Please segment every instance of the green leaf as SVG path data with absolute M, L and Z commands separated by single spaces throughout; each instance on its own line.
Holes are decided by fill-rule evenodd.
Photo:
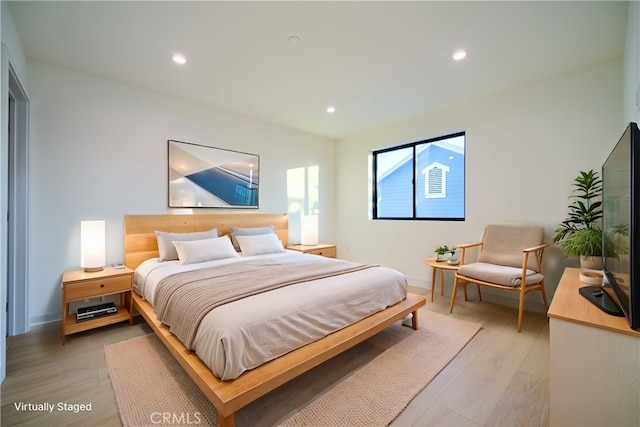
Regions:
M 599 224 L 602 217 L 602 181 L 595 170 L 580 171 L 572 183 L 573 190 L 568 199 L 573 201 L 568 207 L 568 216 L 554 232 L 553 242 L 558 243 L 567 256 L 590 255 L 601 255 L 602 247 L 602 232 Z

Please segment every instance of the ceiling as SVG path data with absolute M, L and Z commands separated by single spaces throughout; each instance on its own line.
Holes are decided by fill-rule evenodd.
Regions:
M 37 60 L 196 102 L 333 139 L 372 129 L 596 63 L 623 57 L 628 7 L 627 2 L 527 1 L 506 2 L 412 1 L 373 2 L 301 1 L 294 2 L 146 1 L 136 2 L 56 1 L 8 1 L 9 7 L 27 56 Z M 459 63 L 451 59 L 454 49 L 465 48 L 469 56 Z M 188 62 L 180 67 L 170 60 L 174 52 L 184 53 Z M 335 114 L 326 113 L 327 105 L 335 105 Z M 298 36 L 299 43 L 289 43 L 290 36 Z

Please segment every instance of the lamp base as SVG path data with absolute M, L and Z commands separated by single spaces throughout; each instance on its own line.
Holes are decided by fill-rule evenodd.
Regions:
M 86 272 L 96 272 L 104 270 L 104 267 L 85 267 L 84 270 Z

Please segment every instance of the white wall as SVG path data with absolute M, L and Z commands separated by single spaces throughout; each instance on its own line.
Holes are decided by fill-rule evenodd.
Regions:
M 61 318 L 60 283 L 63 270 L 79 268 L 79 231 L 81 219 L 103 219 L 107 220 L 107 263 L 121 262 L 123 258 L 122 222 L 125 214 L 167 213 L 167 139 L 174 139 L 259 154 L 261 159 L 260 211 L 270 213 L 287 212 L 286 169 L 319 164 L 321 179 L 320 206 L 321 211 L 320 238 L 324 241 L 334 241 L 334 167 L 335 145 L 333 141 L 253 120 L 197 104 L 36 62 L 28 62 L 32 113 L 31 119 L 30 258 L 31 324 Z M 196 213 L 229 213 L 228 210 L 197 210 Z
M 21 82 L 26 88 L 27 84 L 26 77 L 27 60 L 11 14 L 6 1 L 0 1 L 1 7 L 1 37 L 0 41 L 8 47 L 8 53 L 10 57 L 10 61 L 17 75 L 21 76 Z
M 529 223 L 544 226 L 546 241 L 551 241 L 553 231 L 566 216 L 572 180 L 580 170 L 598 169 L 624 128 L 622 117 L 622 61 L 616 61 L 552 78 L 459 106 L 337 141 L 337 193 L 338 255 L 348 259 L 378 263 L 396 268 L 406 274 L 411 285 L 430 287 L 431 269 L 423 264 L 423 259 L 434 256 L 433 249 L 442 244 L 452 245 L 479 240 L 485 225 L 491 223 Z M 466 131 L 466 218 L 465 222 L 367 220 L 367 156 L 372 150 L 462 130 Z M 546 254 L 547 289 L 552 296 L 566 261 L 554 246 Z M 530 295 L 528 308 L 539 309 L 540 297 Z

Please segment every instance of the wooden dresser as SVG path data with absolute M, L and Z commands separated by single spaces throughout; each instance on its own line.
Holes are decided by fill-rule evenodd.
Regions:
M 550 320 L 550 426 L 605 426 L 640 425 L 640 331 L 631 329 L 625 317 L 618 317 L 607 314 L 579 294 L 578 289 L 587 285 L 579 280 L 579 268 L 566 268 L 561 279 L 548 312 Z

